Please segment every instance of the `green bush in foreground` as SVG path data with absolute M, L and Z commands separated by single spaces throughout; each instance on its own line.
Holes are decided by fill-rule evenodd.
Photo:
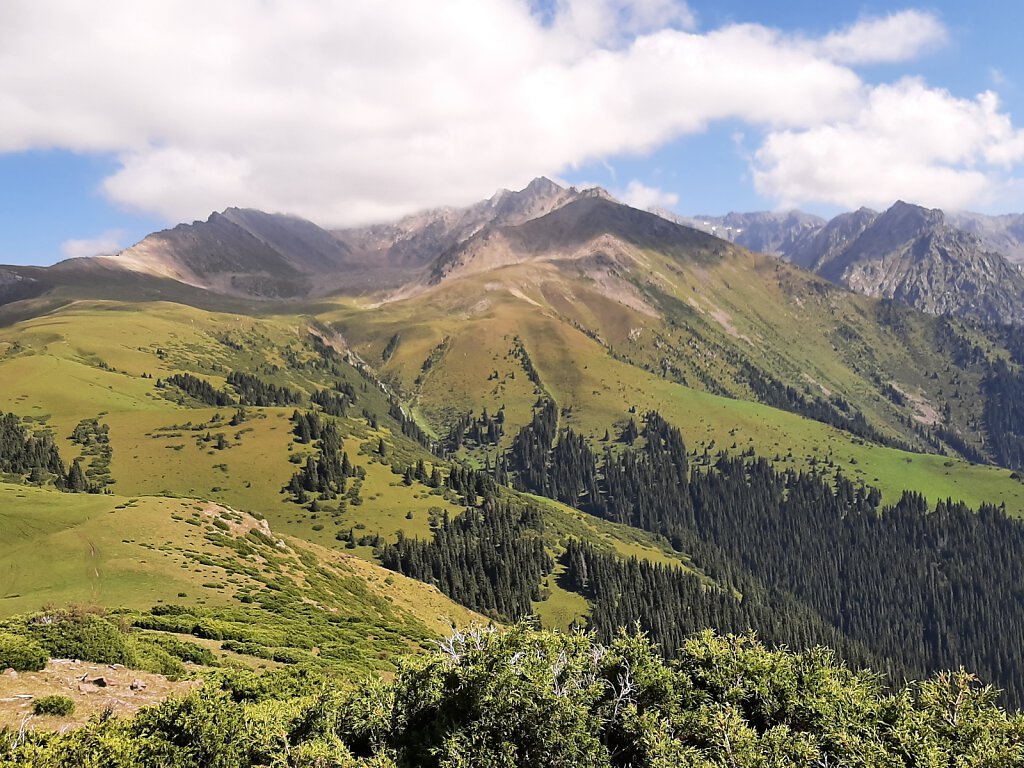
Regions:
M 28 638 L 0 631 L 0 671 L 11 668 L 19 672 L 28 671 L 39 671 L 45 667 L 50 657 L 46 650 L 37 643 Z
M 108 664 L 120 663 L 129 666 L 135 665 L 136 660 L 128 639 L 127 628 L 118 625 L 116 618 L 86 609 L 73 608 L 47 611 L 27 618 L 19 634 L 26 634 L 45 648 L 53 658 L 66 658 Z
M 75 704 L 73 700 L 68 697 L 59 695 L 41 696 L 32 702 L 32 710 L 34 715 L 46 715 L 65 716 L 71 714 L 75 708 Z
M 314 684 L 298 693 L 244 701 L 212 686 L 138 713 L 131 720 L 97 720 L 85 728 L 59 735 L 35 733 L 14 749 L 0 734 L 0 757 L 17 766 L 103 765 L 244 768 L 255 765 L 422 768 L 609 766 L 660 767 L 911 766 L 1006 767 L 1024 765 L 1024 716 L 1007 714 L 995 705 L 996 692 L 965 672 L 947 673 L 890 693 L 875 674 L 848 670 L 826 648 L 804 651 L 768 650 L 750 637 L 719 637 L 707 631 L 686 641 L 677 662 L 665 663 L 645 637 L 621 635 L 605 647 L 585 635 L 540 631 L 521 626 L 503 631 L 474 629 L 443 640 L 437 652 L 410 660 L 391 683 L 372 678 L 344 689 Z

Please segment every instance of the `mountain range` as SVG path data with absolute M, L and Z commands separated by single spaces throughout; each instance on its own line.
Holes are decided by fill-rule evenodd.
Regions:
M 667 380 L 713 394 L 756 401 L 848 429 L 854 413 L 865 435 L 896 445 L 1006 462 L 1007 448 L 985 430 L 984 398 L 962 399 L 965 375 L 975 390 L 985 384 L 985 371 L 958 374 L 943 385 L 933 371 L 951 364 L 942 338 L 954 332 L 974 346 L 977 331 L 954 330 L 878 303 L 863 304 L 845 290 L 918 308 L 930 315 L 1001 324 L 1024 321 L 1024 277 L 1017 266 L 981 245 L 980 237 L 954 225 L 944 213 L 900 202 L 881 214 L 864 209 L 826 221 L 800 212 L 740 214 L 686 221 L 625 206 L 600 189 L 576 190 L 539 177 L 521 191 L 503 190 L 471 207 L 431 209 L 391 224 L 332 231 L 295 217 L 234 208 L 151 235 L 113 256 L 68 260 L 49 268 L 5 267 L 0 273 L 0 319 L 17 320 L 76 299 L 173 301 L 208 310 L 259 312 L 302 311 L 314 316 L 421 413 L 430 432 L 442 435 L 459 409 L 483 406 L 480 392 L 467 389 L 457 407 L 451 400 L 451 380 L 433 393 L 428 372 L 435 358 L 477 333 L 492 333 L 494 312 L 509 316 L 499 327 L 527 339 L 516 318 L 523 311 L 545 349 L 568 328 L 589 338 L 604 354 Z M 1010 219 L 999 219 L 1006 238 Z M 909 341 L 906 328 L 921 326 Z M 991 344 L 996 332 L 980 332 Z
M 899 201 L 882 213 L 864 209 L 839 215 L 828 221 L 799 212 L 731 214 L 722 217 L 700 216 L 677 220 L 755 250 L 772 253 L 865 295 L 894 299 L 933 314 L 956 314 L 987 322 L 1020 324 L 1024 318 L 1024 276 L 1019 265 L 1024 258 L 1024 215 L 989 216 L 966 213 L 947 213 Z
M 550 257 L 554 251 L 573 260 L 582 257 L 579 247 L 589 243 L 597 229 L 610 228 L 607 238 L 659 244 L 670 228 L 662 221 L 625 212 L 604 190 L 565 188 L 541 177 L 520 191 L 501 190 L 492 197 L 465 208 L 430 209 L 392 223 L 332 231 L 295 217 L 231 208 L 199 221 L 155 233 L 113 256 L 62 263 L 56 270 L 122 269 L 137 275 L 170 280 L 223 295 L 262 299 L 316 298 L 335 294 L 410 293 L 449 275 Z M 658 218 L 711 234 L 756 252 L 775 255 L 861 294 L 899 301 L 934 315 L 960 315 L 988 323 L 1024 323 L 1024 215 L 990 216 L 932 210 L 899 201 L 883 213 L 862 209 L 826 220 L 797 211 L 782 213 L 734 213 L 723 216 L 679 217 L 657 210 Z M 0 278 L 0 296 L 24 296 L 42 288 L 56 275 L 10 268 Z
M 519 192 L 501 190 L 492 197 L 466 208 L 444 208 L 425 211 L 388 224 L 329 231 L 297 217 L 231 208 L 199 221 L 155 233 L 133 246 L 103 259 L 104 263 L 141 274 L 167 278 L 222 294 L 266 298 L 291 298 L 392 289 L 422 279 L 440 257 L 487 229 L 515 226 L 548 213 L 584 195 L 574 189 L 565 189 L 541 177 Z

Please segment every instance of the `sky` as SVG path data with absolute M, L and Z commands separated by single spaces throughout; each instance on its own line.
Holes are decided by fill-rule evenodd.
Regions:
M 276 0 L 6 0 L 0 4 L 0 264 L 50 264 L 64 258 L 114 252 L 159 229 L 235 206 L 302 216 L 328 228 L 373 223 L 438 205 L 465 205 L 543 174 L 566 184 L 603 186 L 626 203 L 688 215 L 799 208 L 825 216 L 862 206 L 883 209 L 900 199 L 928 206 L 995 213 L 1024 212 L 1024 58 L 1018 54 L 1024 4 L 1013 0 L 933 0 L 925 4 L 791 0 Z

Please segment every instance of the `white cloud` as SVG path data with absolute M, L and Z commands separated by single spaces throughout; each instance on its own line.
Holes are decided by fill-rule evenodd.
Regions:
M 888 63 L 910 60 L 927 50 L 946 42 L 947 30 L 933 14 L 915 10 L 906 10 L 883 17 L 871 17 L 862 19 L 850 27 L 828 35 L 817 44 L 823 54 L 835 61 L 849 64 Z
M 674 209 L 679 199 L 677 194 L 665 191 L 659 188 L 646 185 L 638 180 L 631 180 L 624 191 L 614 193 L 615 197 L 628 205 L 642 210 L 661 209 Z
M 880 127 L 862 118 L 876 96 L 849 65 L 867 61 L 899 61 L 940 41 L 946 32 L 935 16 L 915 11 L 866 20 L 814 42 L 754 24 L 699 31 L 689 5 L 671 0 L 559 0 L 548 20 L 532 14 L 530 0 L 461 0 L 325 3 L 314 0 L 146 0 L 99 0 L 9 0 L 0 11 L 0 153 L 52 147 L 115 154 L 122 167 L 102 183 L 103 192 L 116 203 L 176 221 L 205 217 L 212 210 L 235 205 L 299 214 L 329 226 L 385 219 L 429 205 L 467 203 L 502 187 L 518 187 L 537 174 L 552 175 L 615 155 L 644 153 L 720 120 L 737 120 L 770 135 L 759 159 L 763 187 L 781 197 L 822 184 L 820 179 L 801 184 L 788 169 L 798 148 L 818 151 L 824 170 L 836 157 L 822 155 L 823 132 L 846 130 L 861 137 Z M 1012 141 L 967 138 L 946 126 L 950 153 L 961 140 L 985 144 L 984 161 L 1016 163 Z M 993 111 L 979 124 L 970 114 L 953 125 L 1006 131 Z M 920 112 L 897 125 L 906 139 L 932 119 Z M 972 149 L 956 162 L 919 154 L 920 162 L 945 166 L 977 156 Z
M 999 111 L 998 98 L 990 91 L 971 99 L 957 99 L 946 91 L 929 88 L 919 79 L 907 79 L 872 89 L 852 120 L 829 122 L 803 130 L 771 131 L 755 156 L 755 184 L 759 192 L 777 200 L 783 208 L 814 201 L 846 206 L 886 207 L 898 198 L 942 208 L 961 208 L 984 203 L 991 191 L 1003 184 L 1002 174 L 1024 159 L 1024 133 L 1014 128 L 1008 116 Z
M 122 230 L 109 230 L 93 238 L 81 239 L 70 239 L 63 242 L 60 247 L 62 255 L 66 258 L 78 258 L 112 254 L 124 248 L 123 239 L 126 233 Z
M 555 4 L 555 19 L 551 29 L 562 42 L 574 41 L 578 44 L 616 46 L 627 42 L 636 36 L 658 31 L 666 28 L 693 29 L 696 24 L 696 17 L 686 3 L 678 0 L 558 0 Z

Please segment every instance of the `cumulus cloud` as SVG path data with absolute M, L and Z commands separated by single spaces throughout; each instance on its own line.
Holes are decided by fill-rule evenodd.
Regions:
M 554 18 L 551 27 L 557 37 L 585 45 L 599 44 L 612 46 L 625 44 L 634 37 L 667 28 L 692 29 L 696 24 L 696 17 L 686 3 L 675 0 L 558 0 L 554 6 Z
M 972 99 L 957 99 L 947 92 L 928 87 L 920 79 L 907 79 L 872 89 L 852 120 L 829 122 L 806 129 L 770 132 L 755 156 L 755 184 L 759 192 L 778 200 L 783 208 L 813 201 L 847 206 L 885 207 L 898 198 L 942 208 L 961 208 L 985 202 L 986 195 L 1000 184 L 1001 174 L 1024 159 L 1024 133 L 1014 128 L 1008 116 L 1000 112 L 997 95 L 988 91 Z
M 614 194 L 617 198 L 628 205 L 642 210 L 661 209 L 674 209 L 679 199 L 677 194 L 663 190 L 659 188 L 646 185 L 638 180 L 631 180 L 625 190 Z
M 928 49 L 941 45 L 947 38 L 947 31 L 940 21 L 931 14 L 915 10 L 908 10 L 881 17 L 868 17 L 843 30 L 829 34 L 817 44 L 823 54 L 835 61 L 851 64 L 886 63 L 905 61 L 915 58 Z
M 555 176 L 586 163 L 618 155 L 644 153 L 722 120 L 738 120 L 769 134 L 759 161 L 763 188 L 789 196 L 791 156 L 802 144 L 830 163 L 820 132 L 876 128 L 863 117 L 875 97 L 851 65 L 868 61 L 899 61 L 940 41 L 945 32 L 937 18 L 918 11 L 865 20 L 815 41 L 758 25 L 736 24 L 701 32 L 690 6 L 676 0 L 556 0 L 542 16 L 529 0 L 462 0 L 325 3 L 314 0 L 146 0 L 100 0 L 10 0 L 0 13 L 0 153 L 45 148 L 114 154 L 121 166 L 101 187 L 111 201 L 173 221 L 190 220 L 233 204 L 301 215 L 331 227 L 385 219 L 430 205 L 468 203 L 500 187 L 517 187 L 539 174 Z M 986 143 L 985 160 L 1015 162 L 1011 145 Z M 994 112 L 984 127 L 999 123 Z
M 62 255 L 66 258 L 79 258 L 113 254 L 124 248 L 123 239 L 126 233 L 122 230 L 109 230 L 93 238 L 81 239 L 70 239 L 63 242 L 60 247 Z

